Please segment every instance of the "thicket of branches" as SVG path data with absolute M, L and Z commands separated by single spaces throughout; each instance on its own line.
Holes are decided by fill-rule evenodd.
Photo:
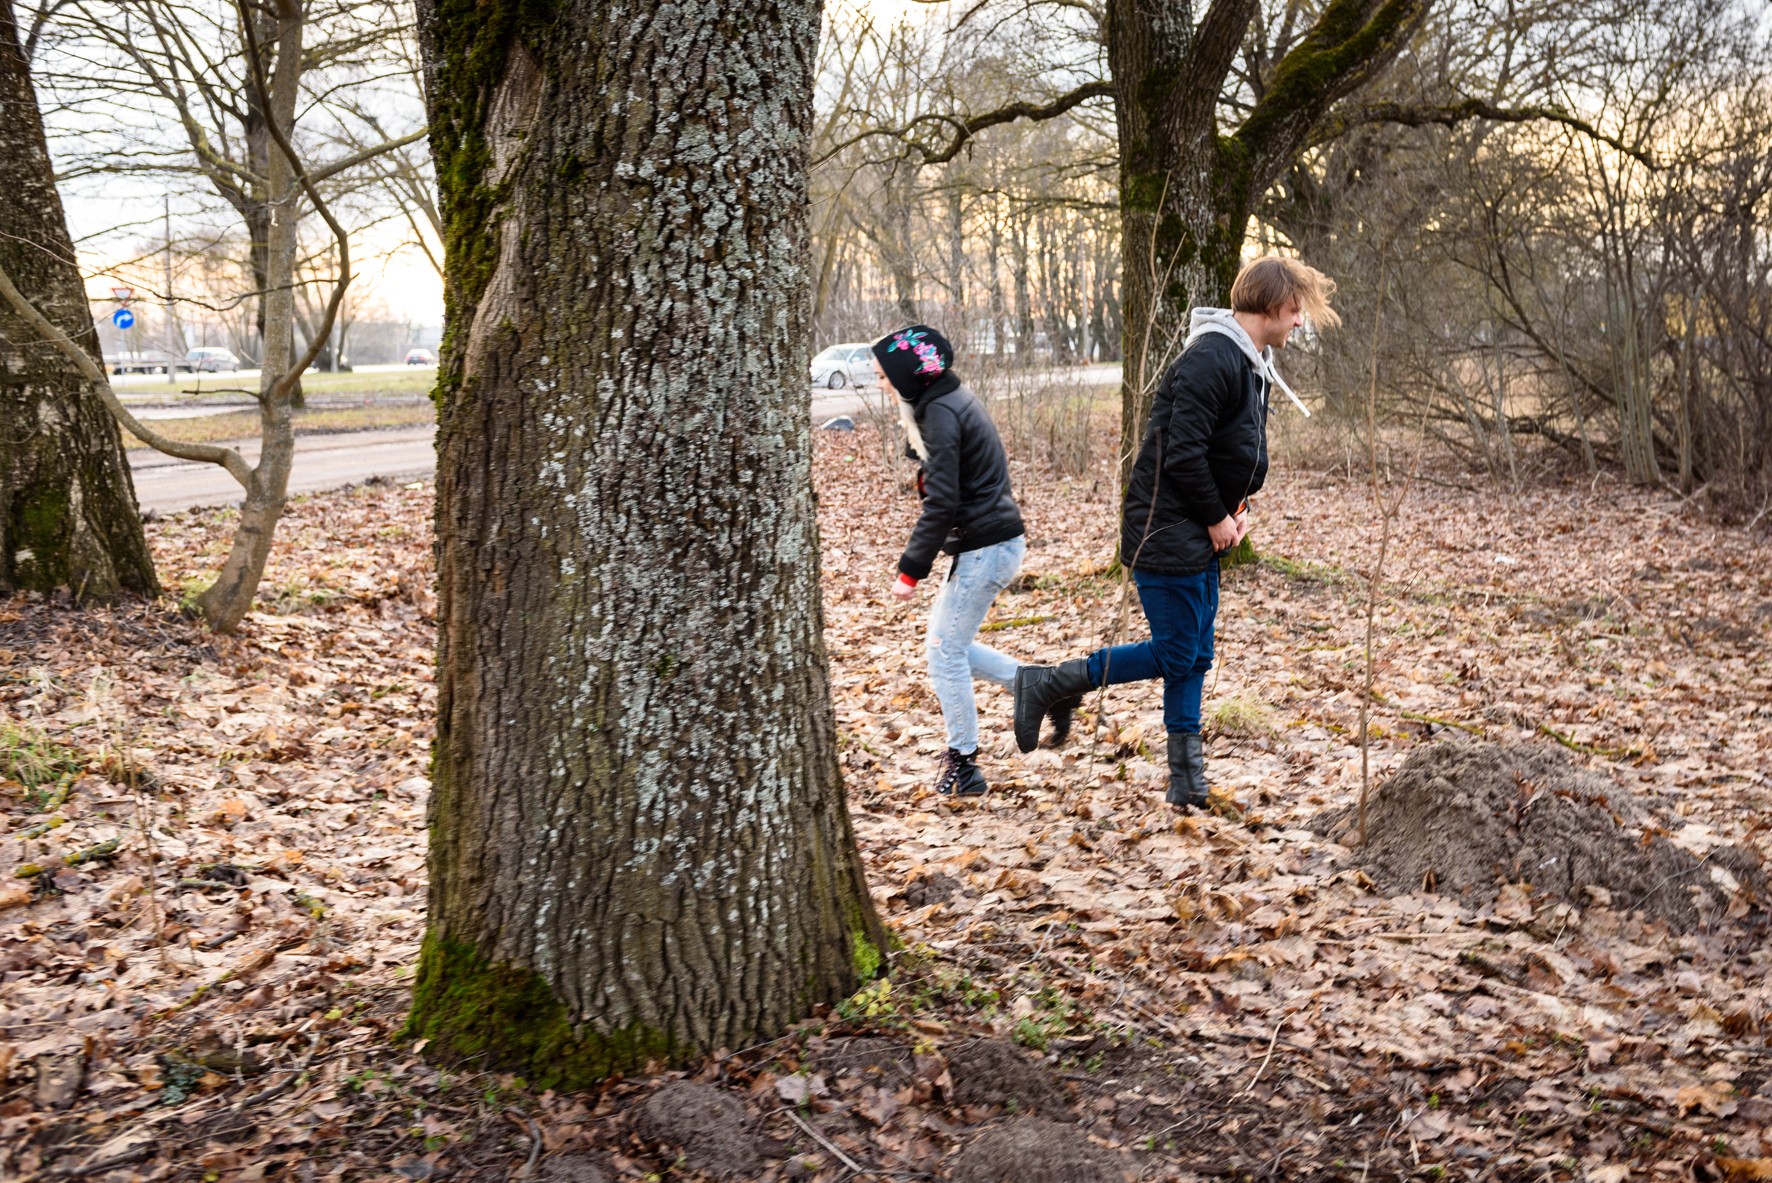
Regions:
M 267 173 L 276 154 L 267 116 L 251 88 L 235 0 L 46 0 L 34 9 L 30 28 L 33 77 L 49 123 L 63 192 L 115 210 L 115 226 L 87 226 L 88 248 L 109 279 L 135 288 L 145 340 L 176 353 L 205 335 L 255 364 L 263 356 L 264 306 L 271 285 L 266 254 L 275 202 L 267 194 Z M 393 236 L 381 226 L 399 227 L 428 255 L 435 251 L 435 223 L 411 5 L 400 0 L 330 0 L 301 6 L 300 92 L 287 132 L 330 210 L 360 245 L 372 237 L 381 247 Z M 299 226 L 292 260 L 295 335 L 304 347 L 320 328 L 336 268 L 332 233 L 300 193 L 291 210 Z M 246 7 L 268 29 L 275 5 L 254 2 Z M 262 68 L 269 79 L 276 52 L 261 33 Z M 330 341 L 322 341 L 317 365 L 334 366 Z
M 1758 0 L 1589 0 L 1575 5 L 1463 0 L 1433 10 L 1401 56 L 1318 130 L 1318 143 L 1265 195 L 1249 228 L 1252 245 L 1302 254 L 1338 278 L 1347 327 L 1287 360 L 1335 422 L 1359 418 L 1374 312 L 1388 304 L 1378 348 L 1382 421 L 1423 424 L 1436 442 L 1496 479 L 1519 487 L 1549 458 L 1707 494 L 1728 513 L 1765 519 L 1772 492 L 1772 17 Z M 895 24 L 852 0 L 825 12 L 813 161 L 814 347 L 870 337 L 911 318 L 940 322 L 968 354 L 1006 365 L 1119 361 L 1126 336 L 1120 189 L 1100 8 L 1088 0 L 994 1 L 919 9 Z M 31 29 L 39 85 L 60 127 L 63 180 L 82 186 L 103 175 L 161 176 L 189 202 L 204 193 L 214 234 L 180 233 L 180 284 L 230 315 L 232 335 L 253 346 L 264 260 L 252 257 L 263 202 L 245 191 L 271 146 L 257 130 L 234 59 L 205 60 L 201 22 L 229 9 L 162 0 L 119 6 L 79 0 L 41 5 Z M 308 16 L 316 32 L 297 135 L 316 158 L 359 165 L 327 172 L 324 192 L 355 232 L 393 220 L 428 250 L 438 237 L 424 142 L 408 142 L 417 97 L 408 8 L 396 0 L 342 1 Z M 1263 0 L 1222 100 L 1227 125 L 1259 98 L 1263 77 L 1315 16 L 1301 0 Z M 311 332 L 330 242 L 308 235 L 297 334 Z M 209 156 L 171 128 L 181 120 L 209 135 Z M 162 239 L 143 232 L 144 274 Z M 230 231 L 218 216 L 229 207 L 246 225 Z
M 813 149 L 814 314 L 817 343 L 871 339 L 892 324 L 917 319 L 940 320 L 958 344 L 976 355 L 1035 357 L 1057 363 L 1118 360 L 1121 343 L 1117 184 L 1112 120 L 1105 107 L 1078 105 L 1042 121 L 1006 122 L 972 134 L 953 112 L 996 110 L 1036 93 L 1059 93 L 1100 68 L 1092 48 L 1075 29 L 1046 22 L 979 20 L 950 29 L 938 21 L 881 26 L 862 8 L 829 9 L 821 49 L 820 120 Z
M 1475 1 L 1436 10 L 1386 74 L 1266 196 L 1249 228 L 1252 247 L 1300 253 L 1338 278 L 1347 327 L 1288 358 L 1335 423 L 1362 417 L 1377 303 L 1387 303 L 1378 353 L 1381 422 L 1423 425 L 1440 445 L 1501 482 L 1519 487 L 1552 458 L 1707 494 L 1727 514 L 1766 517 L 1772 494 L 1772 16 L 1748 0 L 1531 6 Z M 814 168 L 817 343 L 864 339 L 910 317 L 942 321 L 970 353 L 1046 364 L 1119 359 L 1121 336 L 1118 195 L 1112 115 L 1100 102 L 1057 103 L 1102 76 L 1095 12 L 1071 3 L 1034 9 L 969 7 L 913 27 L 882 28 L 854 10 L 832 10 L 822 48 L 822 118 Z M 1304 11 L 1297 3 L 1267 3 L 1245 47 L 1240 76 L 1252 80 Z

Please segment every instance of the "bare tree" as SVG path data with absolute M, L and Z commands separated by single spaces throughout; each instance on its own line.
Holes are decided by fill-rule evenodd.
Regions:
M 133 102 L 150 99 L 156 116 L 181 129 L 184 143 L 102 143 L 78 158 L 78 167 L 202 176 L 245 226 L 253 296 L 258 298 L 260 455 L 254 466 L 230 452 L 224 464 L 244 486 L 245 496 L 234 543 L 214 583 L 196 602 L 213 629 L 231 632 L 251 606 L 284 505 L 294 452 L 293 411 L 300 399 L 300 379 L 329 339 L 350 277 L 348 236 L 320 188 L 385 153 L 418 141 L 422 130 L 378 142 L 310 166 L 297 146 L 302 118 L 317 122 L 331 92 L 373 76 L 385 43 L 400 36 L 397 7 L 344 0 L 327 10 L 311 10 L 298 0 L 181 3 L 177 0 L 139 0 L 120 14 L 76 0 L 56 19 L 70 22 L 50 78 L 72 111 L 119 112 Z M 299 231 L 303 211 L 317 212 L 333 238 L 331 291 L 301 350 L 296 347 Z

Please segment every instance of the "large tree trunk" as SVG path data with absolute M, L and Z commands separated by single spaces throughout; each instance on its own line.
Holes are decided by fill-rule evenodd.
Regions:
M 151 595 L 158 591 L 118 427 L 93 383 L 5 303 L 0 303 L 0 593 L 68 587 L 79 599 L 109 598 L 125 591 Z M 23 295 L 74 343 L 98 359 L 98 341 L 55 182 L 27 62 L 20 47 L 12 0 L 0 0 L 0 175 L 6 178 L 7 194 L 0 202 L 0 265 Z
M 1128 476 L 1157 384 L 1179 348 L 1190 306 L 1223 303 L 1238 266 L 1251 206 L 1246 153 L 1238 153 L 1231 138 L 1220 139 L 1216 109 L 1220 83 L 1234 49 L 1256 8 L 1253 0 L 1214 4 L 1211 30 L 1193 28 L 1191 0 L 1109 0 L 1107 11 L 1109 65 L 1115 81 L 1120 162 L 1123 330 L 1122 477 Z
M 1230 67 L 1258 7 L 1256 0 L 1213 0 L 1196 27 L 1193 0 L 1107 0 L 1105 26 L 1109 65 L 1114 81 L 1121 168 L 1123 360 L 1121 479 L 1128 477 L 1156 386 L 1183 342 L 1188 309 L 1197 304 L 1224 305 L 1239 267 L 1250 214 L 1267 187 L 1305 151 L 1312 131 L 1335 102 L 1358 89 L 1395 55 L 1428 9 L 1428 0 L 1330 0 L 1308 33 L 1270 70 L 1255 77 L 1256 104 L 1241 126 L 1228 132 L 1219 125 L 1219 101 Z
M 567 1085 L 774 1036 L 817 1004 L 840 1000 L 882 967 L 884 940 L 855 848 L 836 753 L 822 625 L 808 425 L 801 383 L 807 321 L 807 138 L 818 7 L 803 0 L 744 0 L 721 8 L 631 9 L 591 0 L 486 8 L 470 0 L 422 0 L 420 22 L 446 231 L 447 327 L 439 389 L 439 711 L 431 811 L 430 910 L 409 1028 L 437 1053 L 519 1070 L 535 1084 Z

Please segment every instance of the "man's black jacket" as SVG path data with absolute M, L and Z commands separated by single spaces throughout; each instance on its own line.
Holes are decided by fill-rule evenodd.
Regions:
M 1241 502 L 1262 487 L 1268 466 L 1266 439 L 1267 380 L 1237 342 L 1217 331 L 1200 334 L 1168 370 L 1158 390 L 1123 503 L 1122 561 L 1135 570 L 1164 574 L 1195 574 L 1217 559 L 1207 528 L 1235 512 Z
M 1024 533 L 1023 521 L 1013 496 L 1005 451 L 991 418 L 975 396 L 957 382 L 938 381 L 913 404 L 913 411 L 927 454 L 923 457 L 919 482 L 923 509 L 899 562 L 899 571 L 916 580 L 927 578 L 939 551 L 956 555 L 1013 539 Z

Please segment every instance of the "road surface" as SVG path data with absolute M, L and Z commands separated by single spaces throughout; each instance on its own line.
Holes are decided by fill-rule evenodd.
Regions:
M 289 490 L 291 495 L 320 491 L 360 482 L 374 476 L 396 479 L 419 479 L 431 476 L 435 470 L 434 426 L 322 435 L 298 436 Z M 133 449 L 130 454 L 135 489 L 141 509 L 167 513 L 195 507 L 238 504 L 244 495 L 238 483 L 218 465 L 181 461 L 147 449 Z M 250 463 L 256 463 L 259 447 L 257 440 L 234 445 Z
M 428 478 L 435 473 L 434 426 L 298 436 L 289 492 L 293 495 L 331 489 L 377 477 L 406 480 Z M 196 507 L 238 504 L 244 494 L 237 483 L 220 466 L 180 461 L 148 449 L 133 449 L 129 453 L 138 501 L 142 509 L 168 513 Z M 877 393 L 863 394 L 852 389 L 839 391 L 813 390 L 810 399 L 811 421 L 815 427 L 839 415 L 862 419 L 869 406 L 892 413 Z M 1093 383 L 1118 382 L 1118 366 L 1088 368 L 1085 380 Z M 257 440 L 234 444 L 249 462 L 257 462 Z

